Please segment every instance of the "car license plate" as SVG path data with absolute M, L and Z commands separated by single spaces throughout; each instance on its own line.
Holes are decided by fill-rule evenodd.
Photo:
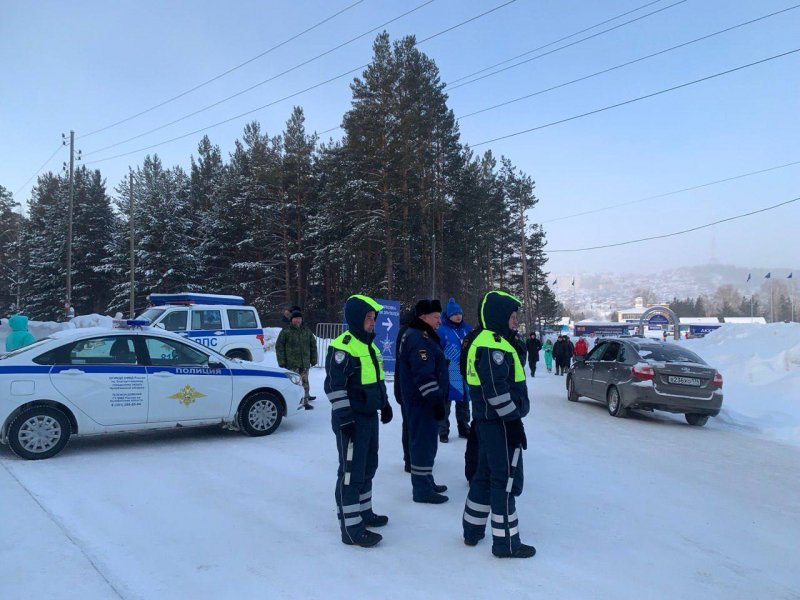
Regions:
M 678 376 L 667 376 L 668 383 L 673 384 L 692 386 L 701 386 L 701 379 L 697 378 L 684 377 Z

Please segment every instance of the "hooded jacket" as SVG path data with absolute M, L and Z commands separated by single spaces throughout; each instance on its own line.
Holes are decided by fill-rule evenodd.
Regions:
M 10 352 L 29 345 L 36 341 L 35 337 L 28 331 L 28 317 L 21 315 L 14 315 L 7 320 L 12 333 L 5 339 L 5 351 Z
M 376 314 L 383 307 L 369 297 L 356 295 L 349 298 L 345 305 L 344 316 L 349 329 L 331 342 L 326 358 L 326 378 L 324 384 L 325 392 L 332 404 L 332 418 L 345 420 L 352 417 L 352 412 L 373 415 L 385 405 L 388 399 L 383 372 L 383 361 L 380 352 L 373 342 L 375 334 L 364 331 L 363 323 L 368 312 L 375 310 Z
M 450 298 L 448 303 L 442 314 L 442 323 L 437 333 L 445 356 L 449 363 L 449 389 L 448 396 L 449 400 L 461 401 L 466 399 L 464 383 L 459 367 L 462 343 L 465 338 L 474 328 L 463 320 L 463 311 L 457 303 L 454 298 Z M 459 324 L 451 321 L 450 317 L 457 314 L 462 314 L 462 320 Z
M 508 421 L 524 417 L 529 412 L 530 403 L 521 360 L 517 350 L 509 340 L 514 335 L 508 324 L 511 314 L 519 309 L 520 303 L 517 299 L 503 292 L 493 291 L 486 294 L 481 306 L 481 320 L 485 330 L 478 336 L 470 347 L 468 359 L 467 374 L 470 396 L 473 406 L 473 415 L 476 420 L 491 420 L 500 419 Z

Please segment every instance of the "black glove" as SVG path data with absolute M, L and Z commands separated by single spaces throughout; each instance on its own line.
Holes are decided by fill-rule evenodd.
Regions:
M 507 443 L 510 448 L 515 448 L 521 446 L 523 450 L 527 450 L 527 440 L 523 424 L 521 419 L 516 419 L 505 422 L 507 438 Z
M 438 421 L 442 421 L 446 418 L 446 414 L 445 407 L 443 402 L 436 400 L 433 405 L 433 414 L 434 418 Z
M 382 424 L 387 424 L 392 421 L 393 415 L 393 410 L 391 406 L 388 401 L 383 405 L 381 411 L 381 415 L 380 419 Z
M 341 423 L 339 428 L 342 435 L 348 438 L 353 439 L 355 432 L 355 422 L 352 420 Z

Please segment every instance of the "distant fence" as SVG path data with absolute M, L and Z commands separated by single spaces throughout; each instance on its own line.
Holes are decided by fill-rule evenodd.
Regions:
M 318 362 L 313 366 L 324 367 L 326 355 L 331 341 L 343 333 L 346 326 L 342 323 L 318 323 L 316 327 L 316 335 L 318 355 Z

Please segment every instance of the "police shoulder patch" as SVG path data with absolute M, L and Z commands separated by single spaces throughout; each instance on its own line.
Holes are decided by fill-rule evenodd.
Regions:
M 346 355 L 344 351 L 339 350 L 334 353 L 334 359 L 337 364 L 341 364 L 345 359 Z
M 351 341 L 352 337 L 352 336 L 348 334 L 348 335 L 345 336 L 342 341 L 344 344 L 348 344 Z
M 419 358 L 424 361 L 428 360 L 428 355 L 427 350 L 421 348 L 418 352 Z
M 494 337 L 494 341 L 496 342 L 500 342 L 502 338 L 501 337 L 498 333 L 494 333 L 493 335 Z
M 501 350 L 496 350 L 492 352 L 492 358 L 494 362 L 498 365 L 502 364 L 504 360 L 504 354 Z

